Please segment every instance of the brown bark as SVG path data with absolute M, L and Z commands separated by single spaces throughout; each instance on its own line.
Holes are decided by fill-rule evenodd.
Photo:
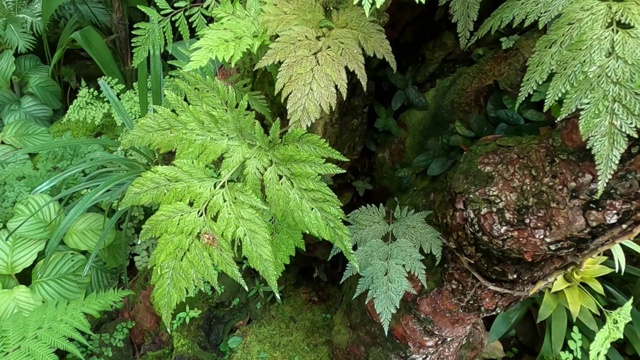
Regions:
M 630 150 L 623 158 L 618 171 L 601 197 L 596 199 L 596 175 L 592 158 L 577 135 L 576 119 L 566 121 L 559 130 L 542 138 L 501 139 L 473 147 L 449 178 L 450 190 L 439 220 L 446 229 L 448 251 L 442 286 L 432 292 L 417 299 L 417 309 L 412 316 L 401 319 L 393 328 L 395 338 L 412 348 L 413 359 L 474 359 L 482 352 L 485 330 L 481 318 L 500 312 L 527 296 L 538 285 L 552 282 L 551 274 L 567 268 L 623 240 L 635 237 L 640 231 L 640 156 L 637 149 Z

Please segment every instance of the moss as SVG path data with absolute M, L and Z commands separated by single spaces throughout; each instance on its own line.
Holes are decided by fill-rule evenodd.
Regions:
M 273 359 L 282 360 L 326 360 L 332 358 L 330 348 L 331 321 L 325 314 L 333 313 L 331 303 L 312 304 L 304 300 L 304 291 L 288 294 L 284 299 L 282 305 L 271 305 L 265 312 L 265 316 L 253 324 L 242 329 L 236 335 L 242 337 L 243 341 L 230 358 L 234 360 Z
M 60 137 L 69 132 L 73 138 L 85 138 L 87 137 L 92 138 L 98 135 L 105 135 L 111 138 L 116 138 L 117 127 L 115 121 L 111 120 L 101 122 L 97 124 L 89 122 L 79 122 L 59 120 L 50 126 L 50 133 L 55 137 Z

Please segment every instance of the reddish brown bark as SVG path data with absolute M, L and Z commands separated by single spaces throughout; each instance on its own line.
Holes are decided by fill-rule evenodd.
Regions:
M 557 270 L 564 269 L 622 239 L 635 237 L 640 230 L 640 156 L 634 148 L 624 155 L 618 171 L 601 197 L 596 199 L 596 176 L 592 158 L 577 134 L 576 119 L 564 123 L 561 129 L 542 138 L 511 141 L 502 139 L 472 148 L 450 178 L 451 189 L 439 219 L 447 231 L 446 237 L 449 248 L 441 287 L 417 299 L 417 309 L 412 316 L 405 316 L 392 327 L 395 338 L 410 347 L 415 359 L 473 359 L 483 350 L 484 333 L 483 317 L 497 313 L 526 297 L 538 282 L 545 280 Z

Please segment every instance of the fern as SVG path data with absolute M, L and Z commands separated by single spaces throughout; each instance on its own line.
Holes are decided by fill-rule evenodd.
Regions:
M 41 21 L 41 0 L 3 0 L 0 4 L 0 51 L 5 46 L 18 53 L 25 53 L 31 50 L 35 47 L 36 40 L 35 35 L 40 34 L 42 30 Z
M 54 353 L 57 349 L 63 350 L 82 358 L 80 350 L 71 340 L 89 346 L 81 333 L 91 333 L 91 327 L 85 316 L 90 315 L 96 317 L 100 317 L 100 312 L 108 310 L 117 305 L 123 297 L 132 293 L 128 291 L 117 291 L 112 290 L 102 293 L 94 293 L 83 299 L 78 300 L 47 303 L 36 308 L 27 316 L 17 313 L 0 323 L 0 358 L 8 360 L 58 359 L 58 355 Z
M 276 92 L 282 92 L 282 99 L 286 100 L 290 123 L 295 126 L 306 128 L 319 118 L 323 112 L 328 113 L 333 110 L 337 102 L 338 91 L 345 99 L 347 95 L 347 69 L 353 71 L 364 88 L 367 82 L 363 54 L 386 59 L 395 71 L 396 63 L 382 27 L 368 19 L 362 8 L 349 5 L 331 12 L 330 20 L 325 17 L 325 10 L 317 0 L 268 0 L 264 7 L 263 22 L 268 34 L 277 37 L 255 68 L 261 68 L 280 63 L 276 84 Z
M 218 80 L 185 73 L 169 82 L 166 94 L 167 107 L 159 108 L 141 120 L 123 142 L 125 146 L 145 145 L 163 152 L 175 151 L 175 161 L 169 166 L 156 166 L 136 180 L 129 189 L 121 206 L 158 204 L 158 210 L 145 222 L 141 238 L 158 238 L 158 245 L 151 255 L 150 264 L 153 268 L 152 283 L 156 286 L 152 298 L 166 325 L 170 323 L 172 311 L 189 294 L 202 287 L 205 281 L 217 287 L 217 275 L 222 271 L 246 287 L 235 261 L 240 254 L 264 278 L 272 289 L 278 289 L 277 280 L 297 248 L 304 248 L 302 234 L 306 233 L 331 241 L 353 260 L 350 250 L 348 229 L 343 224 L 344 215 L 339 201 L 319 176 L 343 172 L 337 166 L 326 163 L 325 159 L 346 160 L 318 137 L 297 128 L 281 136 L 280 124 L 277 120 L 266 135 L 253 112 L 247 111 L 247 98 L 239 96 L 233 88 Z
M 201 3 L 190 0 L 177 2 L 171 5 L 165 0 L 155 0 L 158 10 L 154 8 L 145 6 L 137 6 L 142 11 L 149 17 L 149 21 L 136 23 L 131 34 L 136 35 L 132 38 L 133 52 L 133 65 L 137 66 L 144 61 L 152 53 L 161 53 L 166 47 L 170 47 L 173 43 L 174 39 L 174 25 L 183 40 L 190 39 L 191 27 L 197 32 L 203 30 L 206 26 L 212 10 L 215 4 L 213 0 L 207 0 Z
M 588 0 L 558 0 L 543 2 L 535 0 L 508 0 L 480 27 L 477 37 L 492 32 L 511 23 L 529 25 L 537 21 L 540 27 L 548 25 L 548 32 L 537 43 L 534 54 L 528 61 L 529 68 L 524 79 L 519 98 L 519 103 L 535 91 L 540 84 L 551 78 L 545 104 L 546 110 L 563 98 L 560 120 L 577 111 L 581 112 L 579 124 L 581 133 L 594 155 L 599 178 L 598 183 L 598 197 L 616 170 L 622 154 L 628 146 L 628 136 L 637 137 L 637 129 L 640 125 L 640 90 L 636 84 L 640 74 L 640 0 L 610 1 Z
M 233 66 L 248 52 L 255 53 L 262 44 L 268 42 L 268 36 L 259 23 L 259 16 L 262 12 L 259 0 L 248 0 L 245 7 L 237 1 L 233 3 L 227 0 L 211 11 L 212 16 L 217 20 L 199 33 L 200 39 L 194 43 L 194 50 L 190 58 L 190 62 L 184 70 L 190 70 L 207 65 L 211 59 L 215 58 L 219 61 L 229 63 Z
M 607 320 L 604 326 L 599 330 L 590 346 L 589 353 L 589 360 L 604 360 L 610 347 L 610 343 L 622 338 L 625 326 L 632 320 L 631 316 L 631 312 L 633 304 L 633 298 L 619 308 L 607 315 Z
M 388 216 L 385 207 L 366 206 L 349 214 L 348 219 L 353 246 L 357 246 L 355 258 L 360 268 L 360 278 L 354 298 L 368 290 L 366 302 L 372 300 L 386 334 L 392 317 L 398 309 L 402 298 L 405 292 L 416 293 L 408 279 L 408 275 L 412 274 L 426 286 L 425 268 L 420 250 L 427 254 L 432 253 L 439 262 L 441 255 L 441 239 L 439 233 L 424 221 L 429 212 L 415 212 L 406 208 L 398 208 Z M 357 269 L 349 262 L 342 281 L 358 273 Z
M 448 2 L 450 5 L 450 11 L 452 15 L 452 20 L 457 24 L 457 28 L 460 44 L 463 48 L 467 46 L 471 37 L 471 34 L 474 29 L 474 25 L 479 13 L 480 5 L 483 0 L 439 0 L 439 5 L 442 6 Z

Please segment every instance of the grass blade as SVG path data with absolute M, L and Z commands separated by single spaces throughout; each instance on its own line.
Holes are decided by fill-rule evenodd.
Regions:
M 92 58 L 104 73 L 106 75 L 117 80 L 122 84 L 126 84 L 125 79 L 114 57 L 106 43 L 105 37 L 93 27 L 89 26 L 75 32 L 71 36 Z

